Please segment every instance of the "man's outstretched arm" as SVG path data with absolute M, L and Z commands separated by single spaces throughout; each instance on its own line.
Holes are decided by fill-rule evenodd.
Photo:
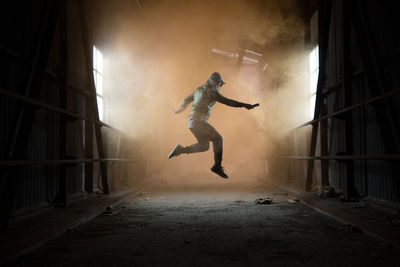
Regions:
M 186 97 L 181 104 L 177 110 L 173 110 L 176 114 L 180 113 L 185 110 L 188 105 L 193 101 L 194 93 L 192 93 L 192 94 Z
M 216 101 L 217 101 L 223 104 L 233 107 L 244 107 L 249 110 L 254 108 L 255 107 L 259 106 L 259 104 L 254 104 L 254 105 L 241 102 L 227 98 L 222 95 L 218 93 L 216 95 Z

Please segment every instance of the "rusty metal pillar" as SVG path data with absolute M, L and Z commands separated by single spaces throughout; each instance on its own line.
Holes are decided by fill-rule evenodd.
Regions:
M 89 41 L 89 34 L 84 3 L 84 1 L 77 1 L 79 9 L 79 15 L 82 37 L 85 59 L 87 76 L 89 87 L 90 97 L 88 103 L 91 107 L 95 120 L 99 121 L 99 116 L 96 95 L 96 91 L 93 74 L 93 65 L 91 44 Z M 99 156 L 100 160 L 105 158 L 105 154 L 102 135 L 101 126 L 95 123 L 94 128 L 95 128 L 96 142 Z M 100 161 L 100 165 L 101 181 L 104 194 L 109 194 L 109 187 L 107 173 L 107 165 L 106 161 Z
M 89 121 L 85 121 L 84 124 L 84 154 L 86 159 L 92 159 L 93 157 L 93 123 Z M 87 162 L 84 166 L 85 178 L 84 183 L 85 191 L 89 193 L 93 192 L 93 163 L 91 162 Z M 87 96 L 85 100 L 86 100 L 85 105 L 86 114 L 89 118 L 93 118 L 92 108 L 90 103 L 89 105 L 90 97 Z
M 316 100 L 314 114 L 314 120 L 320 118 L 320 109 L 323 103 L 323 97 L 322 92 L 325 85 L 326 77 L 325 69 L 329 36 L 330 23 L 331 19 L 332 0 L 320 0 L 318 9 L 319 49 L 319 72 L 317 85 Z M 314 122 L 312 125 L 312 130 L 310 147 L 309 154 L 310 157 L 314 157 L 316 148 L 318 129 L 318 122 Z M 307 191 L 311 190 L 312 183 L 314 170 L 314 160 L 308 160 L 306 183 L 305 188 Z
M 328 133 L 327 120 L 322 120 L 320 123 L 320 146 L 321 156 L 328 156 Z M 321 185 L 324 186 L 328 186 L 329 184 L 329 160 L 325 159 L 321 159 Z M 322 117 L 327 115 L 327 107 L 324 103 L 321 107 L 320 113 Z

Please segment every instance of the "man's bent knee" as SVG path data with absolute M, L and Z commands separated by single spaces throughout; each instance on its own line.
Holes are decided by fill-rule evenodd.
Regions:
M 209 150 L 209 143 L 208 142 L 206 143 L 201 143 L 199 148 L 200 152 L 204 152 L 208 150 Z

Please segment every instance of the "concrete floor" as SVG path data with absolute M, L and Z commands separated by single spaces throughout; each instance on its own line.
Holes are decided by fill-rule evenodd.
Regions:
M 399 266 L 400 258 L 400 248 L 372 238 L 365 234 L 350 231 L 348 227 L 300 203 L 292 204 L 287 201 L 289 197 L 281 193 L 257 186 L 243 186 L 228 188 L 220 184 L 213 186 L 184 186 L 162 184 L 149 191 L 128 199 L 114 209 L 111 215 L 104 214 L 42 246 L 38 249 L 7 264 L 7 266 L 197 266 L 376 266 Z M 254 205 L 255 198 L 271 196 L 273 200 L 272 205 Z

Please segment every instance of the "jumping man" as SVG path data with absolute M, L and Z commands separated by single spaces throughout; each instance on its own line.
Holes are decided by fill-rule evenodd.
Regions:
M 228 178 L 221 165 L 222 160 L 223 144 L 222 136 L 208 123 L 208 121 L 212 108 L 217 101 L 226 105 L 233 107 L 243 107 L 250 110 L 259 105 L 260 104 L 248 104 L 229 99 L 223 96 L 219 93 L 219 89 L 225 84 L 221 76 L 218 72 L 214 72 L 206 82 L 206 83 L 197 88 L 192 94 L 186 97 L 178 109 L 172 111 L 176 114 L 180 113 L 193 101 L 192 109 L 188 119 L 188 127 L 197 139 L 198 143 L 184 147 L 179 144 L 175 146 L 175 147 L 167 157 L 170 158 L 177 156 L 183 153 L 189 154 L 207 151 L 209 148 L 209 142 L 213 142 L 214 159 L 215 163 L 210 170 L 224 178 Z

